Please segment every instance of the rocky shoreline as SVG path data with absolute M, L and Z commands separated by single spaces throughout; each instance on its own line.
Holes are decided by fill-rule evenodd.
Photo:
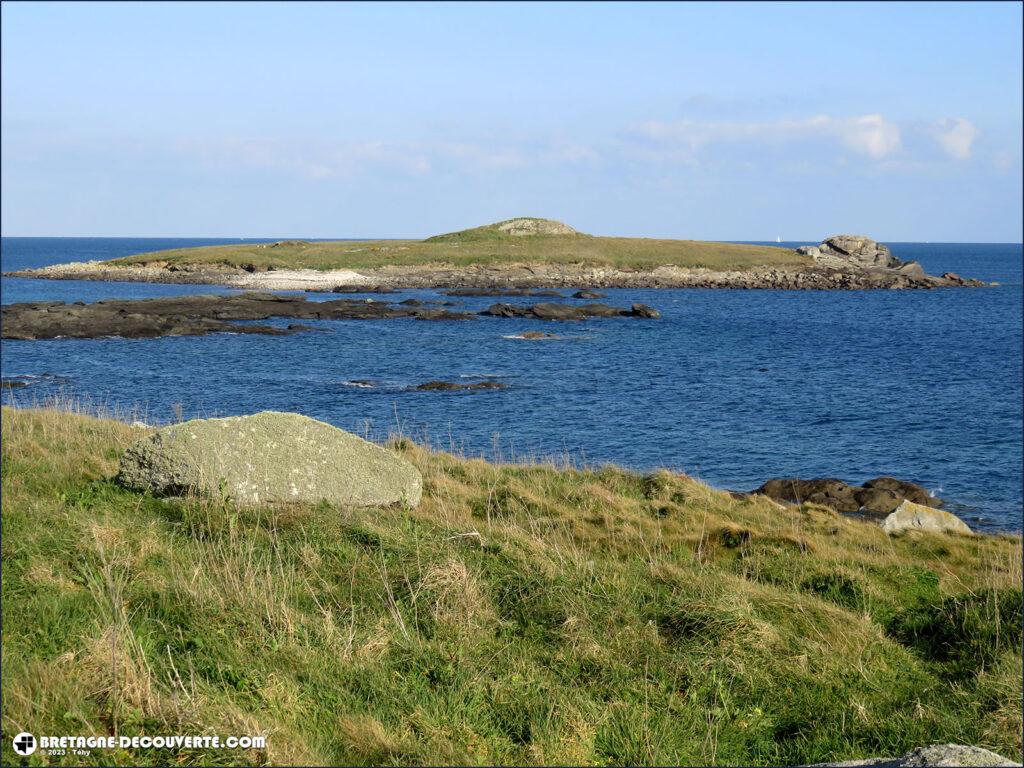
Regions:
M 816 264 L 807 266 L 758 268 L 741 271 L 721 271 L 665 265 L 646 271 L 575 265 L 521 265 L 498 267 L 475 265 L 457 268 L 441 266 L 389 267 L 376 270 L 272 270 L 250 272 L 239 268 L 220 265 L 185 265 L 177 267 L 143 266 L 111 266 L 104 262 L 78 262 L 4 273 L 4 277 L 18 277 L 38 279 L 216 285 L 247 289 L 355 292 L 383 292 L 400 289 L 473 289 L 491 291 L 592 288 L 663 289 L 684 288 L 806 290 L 926 290 L 945 287 L 982 287 L 990 284 L 949 273 L 939 276 L 884 268 L 836 267 Z

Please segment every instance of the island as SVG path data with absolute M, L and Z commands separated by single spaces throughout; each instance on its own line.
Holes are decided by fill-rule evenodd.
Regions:
M 850 289 L 923 289 L 987 285 L 952 273 L 928 276 L 918 262 L 903 262 L 892 256 L 888 248 L 864 236 L 842 235 L 828 238 L 819 245 L 794 249 L 746 244 L 684 240 L 590 236 L 563 223 L 543 218 L 522 217 L 420 240 L 242 242 L 235 244 L 159 251 L 105 261 L 76 262 L 6 273 L 11 277 L 224 285 L 257 290 L 386 291 L 397 289 L 473 288 L 491 290 L 585 287 L 596 288 Z

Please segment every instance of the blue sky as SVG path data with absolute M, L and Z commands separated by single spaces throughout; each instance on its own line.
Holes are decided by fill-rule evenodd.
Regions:
M 86 3 L 2 2 L 2 233 L 9 236 L 422 237 L 522 215 L 553 217 L 591 234 L 729 240 L 819 240 L 837 233 L 864 234 L 882 241 L 1020 241 L 1022 237 L 1022 5 L 1018 3 L 287 3 Z

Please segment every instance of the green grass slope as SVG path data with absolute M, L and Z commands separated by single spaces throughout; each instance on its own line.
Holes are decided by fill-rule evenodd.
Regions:
M 918 533 L 888 538 L 880 529 L 813 506 L 783 510 L 764 498 L 737 500 L 682 475 L 495 464 L 425 450 L 402 438 L 391 443 L 425 475 L 424 499 L 418 509 L 347 510 L 315 505 L 244 509 L 225 499 L 170 501 L 128 492 L 110 483 L 121 451 L 144 432 L 118 422 L 55 411 L 5 410 L 2 423 L 3 764 L 19 764 L 709 764 L 788 765 L 904 752 L 934 742 L 961 742 L 1021 758 L 1021 539 Z M 130 750 L 22 759 L 12 752 L 11 737 L 22 731 L 73 735 L 266 735 L 266 750 L 202 751 Z
M 324 242 L 286 241 L 276 244 L 241 243 L 229 245 L 180 249 L 141 254 L 114 260 L 111 264 L 212 264 L 282 269 L 306 268 L 320 270 L 419 267 L 434 265 L 455 266 L 542 263 L 588 265 L 644 270 L 665 264 L 721 270 L 744 269 L 761 265 L 772 266 L 806 264 L 809 260 L 788 249 L 760 246 L 698 241 L 638 238 L 596 237 L 580 234 L 543 234 L 516 236 L 498 229 L 500 223 L 416 241 L 397 240 Z

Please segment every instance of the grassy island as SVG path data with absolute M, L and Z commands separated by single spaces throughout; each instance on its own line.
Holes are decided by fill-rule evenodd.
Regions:
M 584 265 L 643 270 L 669 264 L 681 267 L 704 267 L 718 271 L 744 269 L 755 266 L 806 265 L 810 260 L 784 248 L 684 240 L 610 237 L 597 237 L 578 233 L 563 224 L 543 219 L 521 218 L 415 241 L 401 240 L 314 242 L 290 240 L 267 244 L 247 243 L 171 250 L 141 254 L 111 261 L 110 265 L 213 265 L 253 268 L 336 270 L 417 267 L 444 265 L 457 267 L 539 263 Z
M 876 527 L 813 505 L 784 508 L 762 497 L 737 499 L 680 474 L 634 474 L 612 466 L 589 470 L 549 465 L 503 465 L 431 451 L 399 437 L 389 444 L 424 474 L 424 498 L 418 509 L 344 510 L 320 505 L 249 509 L 225 499 L 172 501 L 125 491 L 111 482 L 122 449 L 148 431 L 113 420 L 54 410 L 4 410 L 2 420 L 3 764 L 44 764 L 14 755 L 10 739 L 19 732 L 80 735 L 264 735 L 264 750 L 122 751 L 45 758 L 53 764 L 501 764 L 792 764 L 897 754 L 931 743 L 954 742 L 985 747 L 1017 760 L 1021 758 L 1021 537 L 913 533 L 890 537 Z

